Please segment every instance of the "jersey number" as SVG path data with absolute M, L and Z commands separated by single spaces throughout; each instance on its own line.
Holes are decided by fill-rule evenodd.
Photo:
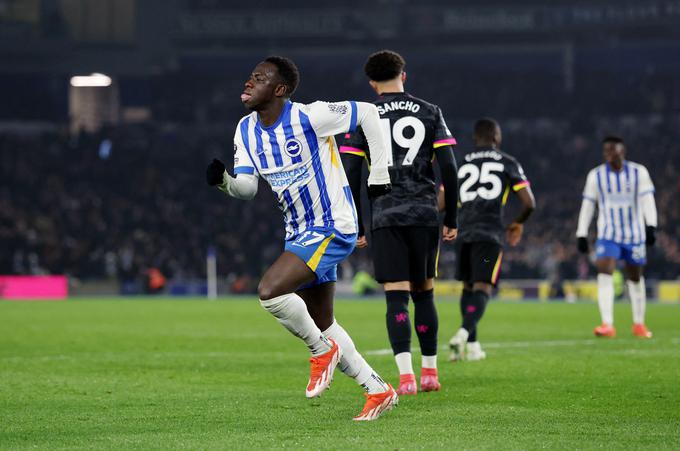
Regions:
M 486 200 L 492 200 L 496 198 L 501 194 L 502 188 L 502 182 L 500 178 L 496 173 L 502 173 L 504 169 L 504 164 L 495 162 L 483 162 L 480 168 L 473 164 L 466 164 L 460 167 L 458 174 L 459 179 L 464 179 L 460 186 L 460 202 L 463 203 L 474 200 L 478 196 Z M 472 188 L 479 182 L 480 185 L 475 189 Z M 486 186 L 490 184 L 490 188 Z
M 390 128 L 390 120 L 386 118 L 381 119 L 381 123 L 384 136 L 390 147 L 390 151 L 388 154 L 388 166 L 393 166 L 394 160 L 392 145 L 393 140 L 398 145 L 403 148 L 408 149 L 404 159 L 400 165 L 405 166 L 412 165 L 415 158 L 422 145 L 425 138 L 425 127 L 422 121 L 412 116 L 406 116 L 395 121 L 394 125 Z M 407 127 L 413 128 L 414 132 L 412 137 L 408 138 L 403 134 Z

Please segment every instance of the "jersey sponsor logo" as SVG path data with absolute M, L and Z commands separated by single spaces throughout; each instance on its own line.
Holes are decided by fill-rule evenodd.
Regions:
M 344 104 L 330 103 L 329 102 L 328 107 L 328 108 L 331 113 L 341 114 L 343 115 L 347 114 L 348 108 L 348 106 Z
M 263 175 L 270 184 L 272 188 L 279 187 L 287 187 L 298 181 L 308 179 L 310 175 L 307 167 L 301 167 L 290 170 L 268 173 L 264 173 Z
M 419 104 L 412 101 L 393 101 L 388 103 L 380 104 L 376 105 L 379 113 L 381 115 L 391 111 L 403 110 L 412 112 L 413 113 L 417 113 L 421 108 Z
M 302 151 L 302 144 L 298 139 L 294 138 L 290 138 L 285 142 L 284 151 L 291 157 L 295 157 L 299 156 Z

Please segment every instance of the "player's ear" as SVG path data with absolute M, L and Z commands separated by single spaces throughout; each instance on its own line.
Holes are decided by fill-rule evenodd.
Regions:
M 402 83 L 405 83 L 407 78 L 407 74 L 404 70 L 401 75 L 401 79 Z
M 277 97 L 289 97 L 287 94 L 288 89 L 286 85 L 284 84 L 278 84 L 274 90 L 274 95 Z

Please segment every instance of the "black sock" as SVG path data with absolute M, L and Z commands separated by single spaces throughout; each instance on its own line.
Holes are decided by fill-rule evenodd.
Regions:
M 414 315 L 416 332 L 419 340 L 422 356 L 433 356 L 437 354 L 438 317 L 434 301 L 433 290 L 431 290 L 419 292 L 411 292 L 411 297 L 414 303 Z
M 459 304 L 461 316 L 461 322 L 465 317 L 467 309 L 473 296 L 473 291 L 471 290 L 463 289 Z M 467 329 L 469 334 L 468 341 L 476 341 L 471 338 L 476 338 L 476 326 L 471 329 L 472 330 Z
M 476 341 L 476 327 L 483 315 L 489 298 L 489 296 L 486 292 L 479 290 L 475 290 L 471 295 L 465 308 L 465 313 L 463 317 L 463 326 L 471 335 L 474 330 L 474 336 L 472 340 L 468 336 L 468 341 Z
M 394 355 L 404 352 L 410 352 L 411 342 L 411 324 L 409 318 L 408 308 L 409 292 L 404 290 L 385 291 L 387 303 L 386 321 L 389 338 Z

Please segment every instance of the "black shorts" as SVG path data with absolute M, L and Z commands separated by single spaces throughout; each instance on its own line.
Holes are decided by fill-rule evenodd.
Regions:
M 483 282 L 495 285 L 499 278 L 501 263 L 503 254 L 501 245 L 493 242 L 464 242 L 458 245 L 457 254 L 457 265 L 456 278 L 464 282 Z
M 439 237 L 439 228 L 430 226 L 400 226 L 380 228 L 372 231 L 372 246 L 376 280 L 381 283 L 404 281 L 421 282 L 435 277 L 438 257 Z

